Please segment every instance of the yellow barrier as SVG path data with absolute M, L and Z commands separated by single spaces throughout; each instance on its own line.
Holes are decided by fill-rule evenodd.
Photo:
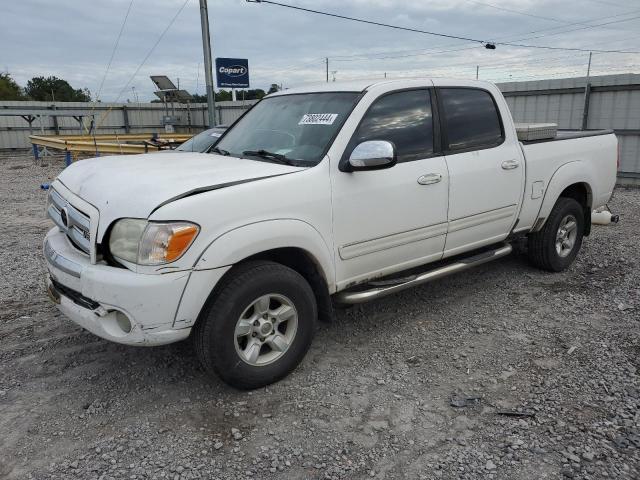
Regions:
M 188 134 L 162 134 L 154 137 L 150 134 L 125 134 L 121 135 L 111 134 L 93 136 L 85 135 L 30 135 L 29 139 L 34 147 L 40 146 L 75 153 L 95 153 L 138 154 L 153 151 L 163 150 L 167 146 L 184 142 L 194 135 Z M 142 143 L 126 143 L 128 142 L 144 142 Z

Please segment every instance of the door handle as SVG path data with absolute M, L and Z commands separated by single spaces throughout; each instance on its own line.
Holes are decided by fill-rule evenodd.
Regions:
M 516 160 L 507 160 L 503 162 L 502 161 L 501 168 L 505 170 L 509 170 L 517 168 L 519 166 L 519 162 Z
M 442 180 L 442 175 L 438 173 L 429 173 L 431 174 L 426 174 L 419 177 L 417 181 L 420 185 L 428 185 L 438 183 Z

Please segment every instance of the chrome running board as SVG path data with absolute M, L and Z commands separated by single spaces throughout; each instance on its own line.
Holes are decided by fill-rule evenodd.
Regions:
M 355 290 L 346 290 L 337 293 L 334 298 L 338 303 L 347 304 L 357 304 L 380 298 L 412 287 L 436 280 L 509 255 L 513 249 L 510 244 L 505 244 L 497 249 L 487 251 L 465 258 L 460 259 L 450 264 L 422 273 L 409 277 L 398 283 L 388 285 L 384 285 L 385 282 L 379 282 L 377 287 L 374 281 L 367 285 L 374 288 Z

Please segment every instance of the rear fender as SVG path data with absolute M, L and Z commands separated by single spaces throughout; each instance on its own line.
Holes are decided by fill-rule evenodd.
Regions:
M 555 171 L 546 190 L 543 202 L 539 211 L 535 224 L 534 231 L 538 231 L 542 229 L 550 213 L 561 194 L 567 187 L 579 183 L 586 184 L 587 190 L 587 201 L 589 212 L 593 205 L 593 195 L 592 186 L 596 184 L 595 173 L 587 162 L 580 161 L 573 161 L 563 165 Z

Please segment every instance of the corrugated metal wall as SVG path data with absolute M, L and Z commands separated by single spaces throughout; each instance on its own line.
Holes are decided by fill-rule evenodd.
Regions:
M 640 74 L 624 74 L 605 76 L 591 77 L 587 124 L 587 129 L 614 129 L 619 138 L 621 158 L 620 176 L 640 177 Z M 581 129 L 583 122 L 586 78 L 571 78 L 499 84 L 505 96 L 516 122 L 555 122 L 563 129 Z M 96 113 L 96 122 L 101 125 L 97 133 L 126 133 L 128 124 L 130 133 L 162 131 L 163 104 L 140 103 L 116 104 L 97 104 L 69 102 L 55 104 L 56 109 L 61 112 L 82 110 L 87 113 Z M 51 104 L 46 102 L 0 102 L 0 148 L 29 148 L 29 127 L 27 122 L 19 116 L 2 116 L 3 111 L 19 109 L 26 115 L 31 111 L 51 108 Z M 176 106 L 176 114 L 180 119 L 177 132 L 199 131 L 205 127 L 207 115 L 206 104 L 194 104 L 188 108 L 184 105 Z M 217 102 L 216 107 L 217 124 L 230 124 L 256 101 L 241 102 Z M 82 130 L 77 120 L 70 117 L 58 117 L 58 132 L 78 135 Z M 52 117 L 42 117 L 42 127 L 47 134 L 56 134 L 55 124 Z M 41 128 L 40 120 L 34 120 L 32 129 L 37 133 Z
M 163 120 L 165 109 L 163 105 L 158 103 L 132 103 L 122 104 L 100 103 L 96 105 L 82 102 L 32 102 L 0 101 L 0 149 L 17 148 L 30 148 L 29 133 L 60 134 L 85 134 L 90 125 L 90 114 L 95 115 L 95 123 L 100 126 L 95 130 L 98 134 L 159 132 L 164 131 Z M 175 131 L 182 132 L 198 132 L 205 128 L 208 116 L 206 104 L 193 104 L 189 106 L 176 104 L 175 115 L 180 118 Z M 230 124 L 246 111 L 255 101 L 243 102 L 216 102 L 216 124 Z M 81 124 L 77 119 L 70 116 L 41 116 L 33 121 L 30 129 L 28 121 L 17 115 L 6 116 L 2 113 L 19 113 L 26 116 L 53 110 L 58 113 L 64 114 L 85 115 Z
M 640 177 L 640 74 L 624 74 L 593 77 L 589 79 L 590 89 L 588 104 L 587 129 L 614 129 L 619 138 L 620 148 L 620 163 L 619 176 L 624 177 Z M 564 129 L 581 129 L 583 122 L 586 77 L 578 78 L 507 83 L 498 85 L 504 94 L 516 122 L 554 122 Z

